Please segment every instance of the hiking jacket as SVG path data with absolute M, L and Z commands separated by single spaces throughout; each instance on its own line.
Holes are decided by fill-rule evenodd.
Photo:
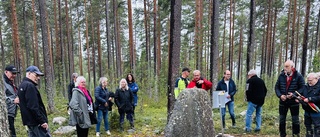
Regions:
M 261 106 L 264 104 L 265 97 L 267 93 L 267 89 L 264 82 L 261 78 L 257 77 L 257 75 L 253 75 L 250 79 L 247 80 L 246 85 L 246 95 L 248 103 L 249 101 L 256 105 Z
M 187 87 L 190 82 L 189 83 L 189 79 L 185 78 L 184 79 L 181 75 L 180 77 L 176 79 L 174 92 L 176 100 L 177 98 L 180 93 L 181 91 L 182 93 L 182 89 L 183 90 Z
M 18 92 L 17 88 L 13 83 L 13 81 L 10 81 L 4 73 L 3 75 L 4 91 L 5 91 L 6 99 L 5 101 L 7 106 L 8 116 L 13 117 L 15 117 L 17 112 L 17 106 L 18 108 L 17 104 L 14 103 L 14 100 L 17 96 L 17 92 Z
M 202 80 L 205 82 L 201 84 L 196 83 L 198 82 L 197 81 L 193 79 L 188 85 L 187 88 L 192 88 L 196 87 L 200 88 L 200 87 L 205 90 L 210 90 L 212 86 L 212 83 L 209 81 L 201 77 L 200 76 L 200 80 Z
M 224 78 L 221 78 L 223 79 L 219 81 L 216 88 L 217 92 L 219 90 L 223 90 L 229 94 L 231 98 L 231 101 L 234 101 L 234 95 L 236 94 L 237 90 L 235 83 L 230 77 L 229 82 L 229 91 L 227 91 L 227 85 L 224 80 Z
M 130 90 L 129 87 L 128 90 L 124 89 L 126 90 L 121 89 L 117 89 L 115 95 L 115 102 L 118 108 L 118 111 L 121 112 L 133 112 L 133 108 L 134 104 L 133 99 L 133 94 Z

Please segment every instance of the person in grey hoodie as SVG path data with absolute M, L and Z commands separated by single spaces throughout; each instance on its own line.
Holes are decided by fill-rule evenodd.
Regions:
M 10 65 L 6 67 L 3 76 L 4 89 L 6 97 L 6 102 L 8 113 L 8 117 L 10 133 L 12 137 L 16 137 L 16 134 L 14 125 L 14 121 L 16 116 L 19 99 L 17 95 L 18 90 L 14 83 L 14 79 L 16 78 L 17 74 L 17 73 L 21 73 L 12 65 Z

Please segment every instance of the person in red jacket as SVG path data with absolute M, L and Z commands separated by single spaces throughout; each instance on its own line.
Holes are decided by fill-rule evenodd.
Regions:
M 201 89 L 207 90 L 211 89 L 212 85 L 212 83 L 204 78 L 202 77 L 201 76 L 201 72 L 198 70 L 194 70 L 193 73 L 193 80 L 188 84 L 187 88 L 195 88 L 193 87 L 199 88 L 203 88 Z

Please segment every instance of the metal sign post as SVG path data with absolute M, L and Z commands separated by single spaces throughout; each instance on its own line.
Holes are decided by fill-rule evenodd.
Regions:
M 222 91 L 213 91 L 212 94 L 212 109 L 217 108 L 219 108 L 220 114 L 221 123 L 221 127 L 222 137 L 224 133 L 223 123 L 222 116 L 222 108 L 225 108 L 225 104 L 227 100 L 226 98 L 227 94 L 224 90 Z

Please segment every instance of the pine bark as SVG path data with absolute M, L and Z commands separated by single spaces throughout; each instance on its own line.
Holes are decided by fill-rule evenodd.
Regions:
M 135 66 L 134 50 L 133 35 L 133 30 L 132 15 L 132 5 L 131 0 L 127 0 L 128 6 L 128 18 L 129 34 L 129 46 L 130 60 L 129 58 L 130 62 L 130 72 L 133 73 L 135 69 L 134 70 Z
M 210 71 L 210 81 L 212 81 L 213 85 L 215 88 L 218 82 L 219 66 L 219 12 L 220 4 L 219 0 L 213 0 L 212 5 L 211 24 L 211 28 L 210 47 L 210 70 L 216 70 L 214 71 Z M 210 91 L 211 93 L 213 92 L 211 91 Z
M 53 84 L 52 77 L 52 71 L 51 67 L 52 63 L 50 56 L 50 47 L 48 39 L 48 27 L 46 21 L 46 8 L 45 1 L 43 0 L 39 0 L 40 17 L 40 21 L 41 27 L 42 37 L 43 51 L 44 57 L 45 79 L 45 90 L 47 94 L 48 106 L 48 111 L 49 113 L 53 113 L 55 111 L 54 98 L 55 91 L 52 90 L 52 82 Z
M 310 0 L 306 0 L 306 9 L 305 13 L 306 13 L 305 17 L 304 28 L 304 33 L 302 47 L 302 57 L 301 72 L 302 76 L 306 76 L 306 72 L 307 58 L 308 42 L 308 30 L 309 24 L 310 8 Z
M 173 109 L 175 96 L 174 98 L 174 92 L 175 78 L 177 78 L 179 74 L 180 54 L 180 50 L 181 40 L 180 35 L 181 37 L 181 14 L 182 4 L 181 0 L 171 0 L 170 13 L 171 11 L 170 18 L 170 36 L 169 55 L 169 59 L 168 76 L 168 80 L 167 84 L 168 89 L 167 93 L 168 97 L 168 101 L 167 112 L 168 116 L 167 119 L 169 120 L 172 111 Z
M 255 4 L 255 0 L 251 0 L 250 5 L 250 16 L 249 33 L 249 37 L 247 49 L 247 53 L 246 68 L 246 72 L 249 72 L 253 67 L 252 59 L 253 57 L 253 49 L 256 47 L 255 42 L 255 23 L 256 13 L 255 8 L 256 8 Z

